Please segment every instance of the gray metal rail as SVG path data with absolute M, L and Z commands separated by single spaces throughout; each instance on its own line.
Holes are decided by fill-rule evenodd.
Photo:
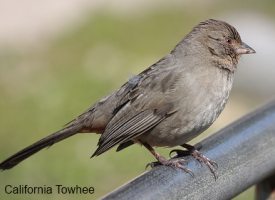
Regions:
M 200 151 L 209 158 L 217 162 L 219 167 L 216 171 L 218 178 L 216 181 L 206 166 L 201 166 L 197 161 L 190 157 L 187 157 L 188 163 L 187 167 L 193 171 L 195 177 L 192 177 L 180 170 L 169 167 L 159 166 L 143 174 L 103 197 L 104 200 L 117 199 L 121 200 L 126 199 L 190 199 L 204 199 L 219 200 L 232 198 L 253 185 L 258 183 L 275 173 L 275 101 L 273 101 L 263 107 L 245 116 L 211 136 L 201 142 L 202 148 Z

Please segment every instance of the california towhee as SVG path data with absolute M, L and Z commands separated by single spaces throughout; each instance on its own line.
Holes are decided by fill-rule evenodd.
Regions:
M 108 96 L 96 103 L 85 112 L 69 123 L 62 129 L 46 137 L 23 149 L 0 163 L 0 169 L 4 170 L 12 168 L 20 162 L 42 149 L 78 133 L 92 132 L 101 134 L 97 148 L 92 156 L 98 156 L 118 144 L 118 151 L 125 148 L 134 143 L 142 144 L 153 154 L 160 164 L 180 168 L 186 171 L 190 172 L 183 164 L 182 159 L 174 159 L 168 160 L 154 151 L 153 146 L 160 147 L 173 147 L 179 145 L 185 147 L 198 161 L 205 163 L 213 172 L 214 162 L 202 155 L 192 146 L 186 143 L 208 128 L 215 120 L 224 108 L 232 86 L 234 75 L 238 61 L 241 55 L 254 53 L 256 52 L 242 41 L 236 29 L 227 23 L 222 21 L 210 19 L 200 23 L 185 37 L 181 40 L 171 52 L 154 64 L 139 74 L 133 77 L 120 88 Z M 177 149 L 178 154 L 182 153 Z

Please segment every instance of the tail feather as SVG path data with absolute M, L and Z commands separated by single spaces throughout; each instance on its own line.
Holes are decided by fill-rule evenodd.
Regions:
M 12 168 L 24 160 L 37 152 L 46 147 L 48 147 L 58 142 L 78 133 L 81 129 L 82 127 L 78 125 L 74 125 L 74 126 L 65 127 L 65 128 L 50 135 L 40 140 L 25 148 L 11 156 L 2 162 L 0 164 L 0 169 L 4 170 Z

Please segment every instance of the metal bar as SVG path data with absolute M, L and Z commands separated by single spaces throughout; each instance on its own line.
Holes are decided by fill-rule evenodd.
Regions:
M 201 142 L 202 148 L 200 151 L 209 158 L 217 162 L 219 166 L 216 172 L 219 178 L 216 181 L 206 166 L 201 166 L 193 158 L 187 157 L 188 163 L 187 167 L 193 171 L 196 177 L 192 177 L 181 170 L 163 166 L 159 166 L 143 174 L 112 192 L 104 197 L 105 200 L 116 199 L 122 200 L 127 199 L 166 199 L 208 199 L 215 200 L 230 199 L 237 195 L 251 186 L 259 182 L 273 173 L 275 169 L 275 100 L 265 106 L 245 116 L 211 136 Z
M 265 179 L 259 183 L 257 184 L 256 189 L 256 200 L 275 200 L 275 171 L 274 174 Z

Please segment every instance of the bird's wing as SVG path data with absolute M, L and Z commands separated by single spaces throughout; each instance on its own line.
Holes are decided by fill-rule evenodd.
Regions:
M 169 94 L 173 89 L 178 77 L 178 73 L 171 73 L 175 67 L 173 58 L 171 56 L 167 56 L 138 75 L 129 80 L 128 83 L 131 87 L 127 93 L 123 93 L 123 99 L 119 91 L 115 94 L 119 96 L 120 101 L 116 101 L 116 108 L 113 113 L 113 116 L 100 138 L 97 149 L 92 156 L 96 156 L 101 154 L 118 144 L 124 143 L 134 139 L 140 135 L 149 131 L 163 120 L 175 112 L 176 110 Z M 164 85 L 169 87 L 164 87 Z
M 118 152 L 134 144 L 135 144 L 134 141 L 131 140 L 120 144 L 119 145 L 116 150 Z
M 150 130 L 164 119 L 171 115 L 174 112 L 169 112 L 172 110 L 168 105 L 166 110 L 150 109 L 142 111 L 134 115 L 130 113 L 114 123 L 111 121 L 108 125 L 105 131 L 102 135 L 99 141 L 97 149 L 92 156 L 96 156 L 101 154 L 118 144 L 124 143 L 131 140 L 144 133 Z M 127 112 L 128 108 L 124 111 Z

